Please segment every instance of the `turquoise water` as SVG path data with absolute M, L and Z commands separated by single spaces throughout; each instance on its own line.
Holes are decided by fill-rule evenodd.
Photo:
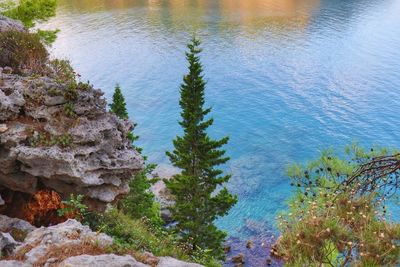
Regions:
M 231 160 L 225 168 L 234 175 L 228 187 L 239 196 L 239 203 L 218 224 L 233 236 L 249 236 L 249 228 L 270 229 L 277 211 L 285 207 L 285 202 L 291 190 L 285 172 L 286 166 L 293 162 L 304 162 L 317 156 L 320 150 L 330 147 L 342 147 L 355 140 L 368 147 L 374 144 L 400 148 L 400 0 L 314 0 L 310 1 L 280 0 L 206 0 L 96 1 L 60 0 L 57 16 L 44 24 L 45 29 L 58 27 L 61 31 L 52 49 L 53 55 L 70 59 L 84 80 L 90 80 L 95 86 L 105 91 L 105 96 L 110 100 L 115 83 L 120 83 L 126 98 L 130 116 L 138 125 L 136 133 L 141 136 L 139 143 L 152 162 L 163 163 L 168 162 L 164 153 L 171 148 L 171 141 L 180 131 L 179 125 L 178 87 L 186 70 L 184 54 L 186 43 L 194 30 L 203 41 L 202 60 L 207 80 L 207 104 L 213 107 L 212 116 L 216 119 L 210 133 L 213 137 L 231 136 L 231 141 L 227 147 Z

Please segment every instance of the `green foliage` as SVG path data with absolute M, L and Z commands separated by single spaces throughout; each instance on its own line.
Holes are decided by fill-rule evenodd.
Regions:
M 280 228 L 282 236 L 277 245 L 277 251 L 287 264 L 292 266 L 320 266 L 324 264 L 331 266 L 344 266 L 350 263 L 354 266 L 394 266 L 400 263 L 400 224 L 387 222 L 379 213 L 379 208 L 371 195 L 362 197 L 352 198 L 346 193 L 335 195 L 321 195 L 314 201 L 301 202 L 296 200 L 291 204 L 290 213 L 280 218 Z
M 89 81 L 85 82 L 80 82 L 82 81 L 78 82 L 77 86 L 79 90 L 86 91 L 90 89 L 91 85 Z
M 374 159 L 380 158 L 394 152 L 384 148 L 374 147 L 368 150 L 363 149 L 355 143 L 346 147 L 344 153 L 340 158 L 332 149 L 322 151 L 319 158 L 303 166 L 298 164 L 294 164 L 288 167 L 287 172 L 288 175 L 291 179 L 291 185 L 297 187 L 301 191 L 304 196 L 309 198 L 316 197 L 318 192 L 322 190 L 333 193 L 336 192 L 344 192 L 353 189 L 353 195 L 361 192 L 356 191 L 356 184 L 348 185 L 344 182 L 350 177 L 358 172 L 361 166 L 370 162 Z M 365 176 L 361 176 L 360 179 L 368 181 L 372 178 L 373 174 Z M 374 192 L 380 194 L 383 193 L 378 190 Z M 383 181 L 387 178 L 383 173 Z
M 69 199 L 65 201 L 61 202 L 66 206 L 64 208 L 57 210 L 58 215 L 60 216 L 73 217 L 77 220 L 82 221 L 85 219 L 88 214 L 88 207 L 84 204 L 82 203 L 84 196 L 82 195 L 77 195 L 71 194 Z
M 55 0 L 19 0 L 17 6 L 16 2 L 9 1 L 6 5 L 2 6 L 5 11 L 1 12 L 6 16 L 18 20 L 22 21 L 26 28 L 31 28 L 35 26 L 35 22 L 39 21 L 40 22 L 48 20 L 51 17 L 55 16 L 57 1 Z
M 113 102 L 109 105 L 110 107 L 110 112 L 114 113 L 117 116 L 121 119 L 128 119 L 128 113 L 126 107 L 125 99 L 121 91 L 121 89 L 119 85 L 117 84 L 115 88 L 115 91 L 113 95 Z
M 20 20 L 24 25 L 27 29 L 33 28 L 36 24 L 36 22 L 41 22 L 46 21 L 51 17 L 55 16 L 56 12 L 57 0 L 20 0 L 18 1 L 7 1 L 1 4 L 0 5 L 0 10 L 2 14 L 13 19 Z M 49 45 L 53 43 L 56 39 L 59 30 L 42 30 L 38 29 L 37 32 L 38 37 L 46 44 Z
M 70 102 L 69 102 L 65 104 L 64 105 L 64 114 L 65 112 L 66 116 L 71 117 L 75 117 L 76 115 L 74 107 L 74 104 Z
M 92 228 L 109 235 L 114 238 L 114 245 L 110 248 L 110 252 L 120 254 L 125 254 L 132 251 L 141 252 L 147 251 L 152 253 L 156 256 L 169 256 L 186 261 L 193 261 L 206 265 L 204 266 L 214 267 L 221 266 L 219 263 L 207 256 L 203 257 L 199 253 L 195 259 L 186 253 L 185 246 L 184 246 L 176 241 L 175 237 L 161 227 L 159 226 L 154 226 L 148 219 L 134 219 L 127 215 L 116 209 L 109 209 L 103 214 L 97 214 L 96 219 L 91 221 L 96 223 L 92 224 Z
M 38 35 L 45 45 L 50 45 L 56 41 L 57 35 L 60 31 L 59 29 L 55 30 L 42 30 L 38 29 L 37 32 Z
M 113 101 L 110 105 L 109 103 L 110 111 L 110 112 L 115 114 L 115 115 L 121 119 L 129 119 L 129 116 L 127 111 L 125 99 L 122 93 L 120 86 L 117 84 L 115 88 L 115 91 L 113 95 Z M 139 139 L 139 136 L 135 135 L 133 132 L 129 132 L 131 133 L 128 133 L 127 137 L 132 143 L 132 145 L 137 151 L 137 152 L 141 153 L 143 149 L 134 145 L 133 144 L 133 143 Z M 134 124 L 135 128 L 138 125 Z M 146 159 L 145 155 L 144 158 Z
M 154 164 L 147 164 L 144 169 L 138 173 L 130 180 L 129 184 L 130 190 L 127 196 L 123 198 L 120 204 L 122 209 L 124 213 L 135 219 L 148 218 L 152 224 L 157 225 L 161 225 L 162 221 L 159 214 L 160 214 L 159 206 L 154 201 L 154 195 L 151 191 L 150 188 L 153 181 L 149 181 L 148 176 L 154 169 L 157 166 Z
M 73 102 L 77 100 L 78 99 L 78 95 L 77 84 L 75 82 L 71 82 L 67 84 L 64 92 L 64 96 L 68 101 Z
M 54 74 L 56 79 L 57 83 L 62 84 L 71 84 L 76 83 L 76 74 L 69 60 L 54 59 L 49 62 L 49 66 Z
M 4 67 L 8 66 L 13 68 L 15 72 L 19 72 L 24 69 L 28 69 L 36 73 L 40 73 L 44 68 L 46 62 L 48 58 L 48 53 L 46 49 L 41 42 L 39 36 L 35 34 L 25 32 L 11 31 L 8 31 L 0 33 L 0 66 Z
M 165 180 L 167 187 L 174 196 L 176 204 L 171 209 L 173 218 L 177 223 L 174 228 L 179 234 L 183 242 L 191 244 L 191 248 L 194 252 L 199 248 L 205 250 L 210 249 L 213 256 L 220 258 L 224 257 L 222 246 L 226 233 L 218 229 L 213 223 L 215 219 L 226 214 L 237 201 L 237 197 L 230 194 L 223 184 L 229 180 L 230 175 L 224 175 L 216 166 L 226 163 L 230 158 L 224 156 L 226 151 L 219 149 L 229 141 L 227 137 L 220 140 L 212 140 L 207 134 L 206 129 L 214 123 L 212 119 L 205 120 L 205 116 L 212 110 L 202 108 L 205 102 L 204 98 L 205 84 L 202 73 L 202 68 L 198 54 L 202 51 L 199 47 L 200 42 L 194 38 L 188 46 L 189 52 L 185 53 L 189 64 L 189 73 L 184 78 L 180 90 L 181 96 L 180 105 L 182 109 L 181 115 L 182 119 L 180 123 L 184 131 L 184 135 L 173 140 L 174 148 L 172 152 L 166 153 L 173 165 L 181 169 L 182 173 L 175 176 L 170 180 Z
M 297 194 L 292 198 L 289 205 L 290 211 L 279 217 L 279 226 L 282 236 L 277 244 L 275 252 L 291 266 L 320 266 L 324 264 L 331 266 L 394 266 L 400 263 L 400 224 L 391 222 L 386 218 L 385 195 L 381 191 L 379 186 L 371 187 L 369 191 L 359 191 L 360 183 L 369 183 L 375 172 L 368 172 L 366 176 L 354 183 L 347 183 L 348 179 L 359 173 L 360 167 L 386 155 L 390 152 L 386 149 L 372 148 L 368 151 L 354 144 L 345 149 L 344 157 L 338 157 L 333 150 L 323 151 L 319 159 L 313 161 L 305 166 L 293 165 L 287 170 L 292 181 L 292 185 L 298 188 Z M 392 180 L 382 177 L 382 181 L 392 184 Z M 385 165 L 383 169 L 387 170 L 389 165 Z
M 28 139 L 29 143 L 32 147 L 38 147 L 42 146 L 47 147 L 58 145 L 62 148 L 66 148 L 71 147 L 73 143 L 73 139 L 72 136 L 67 133 L 57 136 L 52 136 L 46 133 L 40 133 L 35 136 L 33 136 Z

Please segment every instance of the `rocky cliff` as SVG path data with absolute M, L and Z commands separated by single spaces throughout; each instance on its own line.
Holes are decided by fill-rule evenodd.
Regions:
M 102 92 L 87 85 L 82 88 L 76 87 L 74 100 L 68 99 L 68 85 L 57 82 L 52 78 L 32 76 L 28 77 L 7 73 L 0 69 L 0 182 L 2 195 L 6 203 L 12 201 L 10 192 L 20 192 L 32 194 L 39 190 L 46 188 L 52 189 L 67 198 L 71 193 L 86 195 L 93 207 L 102 208 L 105 204 L 113 201 L 120 195 L 128 192 L 128 181 L 131 176 L 142 168 L 143 162 L 142 158 L 133 148 L 127 137 L 128 133 L 133 130 L 133 124 L 126 120 L 121 120 L 106 111 L 106 103 L 102 96 Z
M 20 22 L 9 19 L 0 15 L 0 33 L 8 31 L 22 32 L 22 35 L 15 34 L 7 40 L 12 45 L 2 44 L 0 51 L 0 55 L 11 55 L 17 60 L 21 61 L 21 69 L 17 70 L 4 66 L 9 61 L 2 61 L 0 68 L 0 213 L 7 214 L 16 217 L 23 217 L 21 206 L 30 199 L 32 195 L 41 190 L 55 191 L 63 198 L 68 198 L 71 193 L 84 195 L 87 203 L 93 208 L 99 210 L 129 191 L 128 180 L 143 167 L 142 157 L 134 149 L 127 136 L 133 129 L 133 124 L 127 120 L 122 120 L 106 111 L 106 102 L 101 91 L 94 89 L 91 85 L 76 81 L 75 74 L 67 62 L 47 60 L 47 51 L 33 39 L 32 47 L 25 45 L 30 36 L 24 34 L 25 30 Z M 20 44 L 15 38 L 22 38 L 21 45 L 29 51 L 15 50 L 14 46 Z M 40 65 L 40 72 L 26 68 Z M 41 61 L 34 61 L 39 52 Z M 24 64 L 23 60 L 27 60 L 29 64 Z

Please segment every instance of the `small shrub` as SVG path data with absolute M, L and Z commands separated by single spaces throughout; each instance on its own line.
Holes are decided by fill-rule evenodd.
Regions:
M 78 82 L 77 88 L 80 90 L 86 91 L 89 90 L 89 89 L 91 86 L 90 82 L 88 80 L 86 83 L 79 81 L 81 82 Z
M 76 115 L 73 103 L 69 102 L 65 104 L 64 105 L 64 112 L 66 116 L 71 117 L 75 117 Z
M 49 225 L 60 223 L 66 220 L 67 216 L 61 217 L 57 216 L 57 210 L 63 208 L 64 204 L 62 203 L 61 198 L 58 193 L 52 190 L 46 190 L 37 191 L 23 208 L 23 218 L 27 221 L 34 225 L 38 226 Z
M 64 94 L 65 99 L 66 99 L 73 102 L 74 100 L 75 102 L 78 98 L 78 95 L 77 86 L 76 82 L 70 82 L 65 89 Z
M 62 94 L 61 90 L 58 89 L 53 87 L 54 88 L 50 88 L 48 92 L 48 95 L 51 96 L 61 96 Z
M 61 84 L 67 83 L 68 84 L 72 83 L 76 83 L 76 74 L 73 68 L 68 60 L 55 59 L 49 62 L 49 66 L 55 76 L 57 82 Z
M 14 69 L 15 72 L 20 72 L 24 69 L 27 69 L 35 73 L 41 73 L 44 68 L 48 58 L 48 53 L 46 49 L 43 44 L 42 44 L 38 35 L 26 32 L 11 31 L 8 31 L 0 33 L 0 66 L 4 67 L 8 66 Z
M 156 181 L 149 180 L 147 176 L 153 171 L 156 166 L 155 164 L 147 164 L 144 169 L 131 178 L 129 183 L 130 191 L 120 202 L 122 210 L 127 214 L 133 218 L 138 219 L 145 217 L 149 219 L 154 225 L 161 225 L 162 221 L 160 217 L 160 211 L 154 200 L 154 195 L 150 189 L 151 185 Z
M 320 266 L 324 264 L 331 266 L 374 266 L 397 266 L 400 262 L 400 224 L 388 222 L 378 216 L 378 207 L 374 202 L 372 196 L 353 198 L 347 194 L 321 196 L 313 201 L 301 203 L 297 201 L 292 203 L 290 213 L 280 218 L 280 228 L 282 235 L 275 248 L 276 254 L 284 259 L 289 266 Z
M 84 204 L 82 203 L 84 195 L 77 195 L 71 194 L 70 199 L 61 202 L 64 204 L 63 208 L 59 209 L 57 212 L 59 216 L 64 217 L 66 216 L 70 218 L 72 217 L 79 221 L 83 221 L 87 215 L 88 213 L 88 207 Z
M 40 133 L 36 136 L 33 136 L 29 138 L 28 139 L 29 145 L 33 147 L 38 147 L 42 146 L 46 147 L 53 146 L 57 145 L 63 148 L 71 147 L 73 140 L 71 136 L 67 133 L 63 134 L 59 136 L 51 136 L 47 133 Z
M 26 28 L 30 28 L 34 27 L 36 21 L 45 21 L 49 18 L 55 15 L 57 2 L 56 0 L 21 0 L 19 1 L 15 1 L 18 5 L 13 1 L 6 6 L 5 5 L 6 10 L 2 13 L 11 18 L 22 21 Z
M 368 152 L 354 144 L 345 149 L 345 156 L 339 157 L 331 150 L 322 152 L 320 158 L 304 166 L 294 165 L 288 169 L 288 174 L 292 181 L 292 186 L 296 186 L 298 192 L 291 200 L 288 212 L 279 217 L 279 225 L 282 235 L 273 250 L 274 254 L 282 258 L 290 266 L 396 266 L 400 264 L 400 224 L 392 221 L 386 214 L 385 202 L 390 200 L 391 192 L 400 188 L 398 167 L 400 163 L 399 153 L 390 154 L 388 149 L 371 148 Z
M 132 252 L 137 252 L 148 251 L 152 253 L 156 256 L 170 256 L 185 261 L 197 262 L 205 265 L 211 267 L 221 266 L 219 262 L 214 260 L 210 255 L 204 255 L 200 252 L 193 257 L 188 255 L 186 248 L 183 244 L 177 242 L 175 236 L 167 231 L 161 226 L 155 227 L 146 219 L 134 219 L 127 215 L 116 209 L 113 208 L 108 210 L 103 214 L 98 214 L 92 222 L 96 223 L 90 226 L 99 231 L 107 234 L 113 237 L 114 241 L 114 245 L 110 249 L 109 253 L 124 254 L 132 254 Z

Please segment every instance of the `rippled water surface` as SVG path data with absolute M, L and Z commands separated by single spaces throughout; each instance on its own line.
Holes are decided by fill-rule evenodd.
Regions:
M 58 15 L 43 26 L 47 28 L 59 28 L 61 32 L 53 47 L 54 56 L 70 59 L 82 77 L 105 91 L 106 98 L 110 99 L 116 82 L 122 86 L 129 108 L 130 117 L 139 124 L 135 132 L 141 136 L 140 144 L 153 162 L 167 162 L 164 152 L 171 148 L 171 140 L 181 131 L 177 123 L 179 117 L 178 88 L 186 69 L 184 54 L 185 44 L 194 31 L 204 40 L 202 59 L 208 84 L 206 94 L 208 105 L 212 106 L 215 123 L 210 132 L 215 137 L 230 136 L 231 140 L 227 148 L 232 159 L 226 168 L 234 175 L 229 186 L 241 199 L 227 217 L 220 220 L 218 224 L 233 236 L 249 237 L 261 229 L 271 229 L 276 212 L 285 207 L 285 200 L 290 192 L 284 168 L 291 162 L 303 162 L 317 156 L 319 150 L 332 146 L 341 147 L 355 140 L 367 146 L 373 144 L 400 147 L 400 0 L 170 0 L 126 1 L 120 0 L 59 0 Z

